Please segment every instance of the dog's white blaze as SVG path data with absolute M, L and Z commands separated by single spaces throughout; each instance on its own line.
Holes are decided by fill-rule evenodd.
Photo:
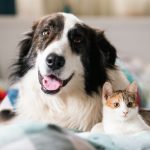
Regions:
M 68 35 L 67 35 L 69 30 L 75 26 L 75 24 L 81 22 L 80 20 L 73 15 L 69 14 L 59 13 L 62 14 L 63 14 L 65 18 L 64 28 L 63 33 L 61 39 L 54 41 L 47 46 L 45 50 L 41 51 L 39 49 L 38 57 L 37 55 L 36 67 L 39 68 L 41 74 L 43 75 L 47 75 L 47 70 L 48 68 L 46 63 L 46 59 L 49 54 L 54 53 L 58 54 L 59 55 L 64 57 L 65 59 L 65 66 L 61 69 L 61 73 L 59 77 L 64 80 L 68 78 L 71 74 L 77 71 L 80 75 L 83 75 L 83 68 L 80 60 L 80 56 L 75 55 L 77 54 L 72 53 L 72 51 L 70 47 L 68 39 Z

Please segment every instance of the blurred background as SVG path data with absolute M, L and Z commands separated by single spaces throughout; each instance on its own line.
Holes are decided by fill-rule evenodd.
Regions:
M 112 44 L 117 48 L 118 52 L 118 56 L 125 60 L 127 66 L 137 74 L 141 74 L 141 72 L 149 72 L 148 81 L 150 74 L 150 67 L 149 63 L 150 57 L 150 0 L 0 0 L 0 82 L 0 86 L 7 87 L 8 81 L 7 79 L 10 71 L 9 67 L 12 62 L 17 58 L 18 47 L 17 46 L 20 40 L 23 36 L 22 32 L 23 33 L 29 30 L 34 20 L 36 20 L 43 15 L 62 11 L 70 13 L 73 13 L 90 25 L 104 30 L 107 37 Z

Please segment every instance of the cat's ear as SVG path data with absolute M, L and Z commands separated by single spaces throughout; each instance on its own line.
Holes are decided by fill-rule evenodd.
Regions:
M 137 93 L 138 89 L 137 83 L 135 81 L 133 82 L 128 86 L 126 90 L 130 92 Z
M 104 99 L 107 100 L 108 96 L 112 95 L 113 91 L 113 90 L 112 86 L 110 82 L 105 82 L 103 86 L 102 94 Z

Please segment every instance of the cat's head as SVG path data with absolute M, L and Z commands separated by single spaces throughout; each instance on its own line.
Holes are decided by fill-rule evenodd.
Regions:
M 103 87 L 103 93 L 102 91 L 103 101 L 103 111 L 104 115 L 110 116 L 112 120 L 113 119 L 123 121 L 128 120 L 132 118 L 137 115 L 138 111 L 137 98 L 137 92 L 138 88 L 136 83 L 134 82 L 132 83 L 124 90 L 113 91 L 112 85 L 108 82 L 106 82 Z

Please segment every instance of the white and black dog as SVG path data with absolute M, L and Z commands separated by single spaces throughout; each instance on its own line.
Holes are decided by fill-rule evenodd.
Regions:
M 115 89 L 120 89 L 126 87 L 128 83 L 128 81 L 115 65 L 116 57 L 117 57 L 115 48 L 111 45 L 105 37 L 103 31 L 90 27 L 73 15 L 64 13 L 58 13 L 49 15 L 42 18 L 33 24 L 32 31 L 26 34 L 26 38 L 20 43 L 20 54 L 15 66 L 14 71 L 12 75 L 14 84 L 19 90 L 19 95 L 17 105 L 17 115 L 23 118 L 31 120 L 57 124 L 64 127 L 77 129 L 87 131 L 91 129 L 91 127 L 101 120 L 101 88 L 105 81 L 110 81 Z

